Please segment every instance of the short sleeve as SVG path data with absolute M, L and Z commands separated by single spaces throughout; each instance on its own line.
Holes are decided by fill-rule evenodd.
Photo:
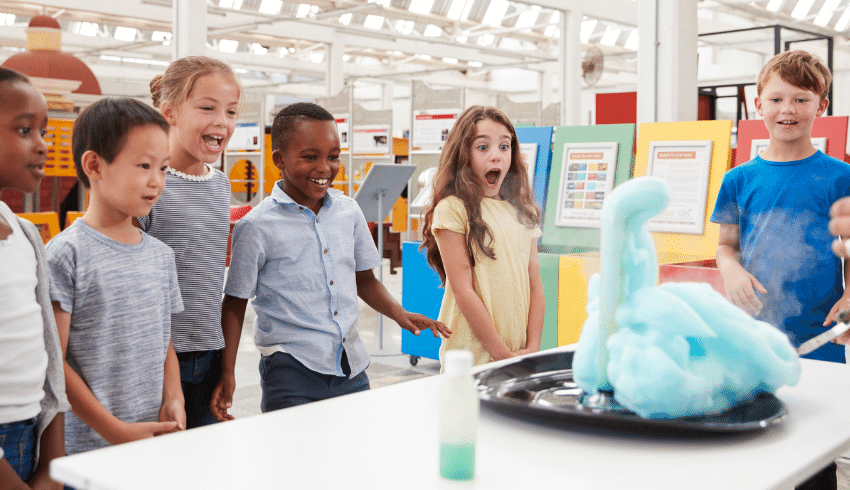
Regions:
M 542 232 L 540 228 L 541 227 L 534 227 L 534 228 L 530 230 L 531 238 L 534 239 L 540 238 L 542 236 Z
M 454 196 L 450 196 L 441 200 L 434 209 L 432 225 L 431 227 L 432 231 L 439 229 L 443 229 L 466 235 L 468 221 L 466 211 L 461 200 Z
M 714 210 L 709 221 L 716 223 L 723 223 L 737 225 L 739 224 L 740 212 L 737 202 L 736 195 L 736 186 L 733 178 L 733 174 L 727 173 L 724 177 L 717 198 Z
M 184 309 L 184 305 L 178 279 L 175 260 L 173 251 L 169 249 L 170 253 L 168 258 L 169 266 L 169 283 L 171 294 L 171 314 L 181 313 Z
M 243 218 L 237 222 L 233 232 L 231 247 L 231 259 L 224 291 L 226 295 L 244 299 L 249 299 L 255 297 L 257 286 L 258 274 L 266 262 L 266 257 L 261 236 L 254 223 L 250 220 Z
M 50 300 L 59 303 L 62 310 L 68 313 L 74 313 L 74 305 L 76 278 L 76 254 L 72 245 L 58 236 L 52 240 L 45 246 L 50 286 Z
M 371 270 L 381 265 L 381 258 L 371 234 L 364 216 L 359 206 L 355 206 L 354 214 L 356 215 L 356 221 L 354 227 L 354 249 L 355 271 Z

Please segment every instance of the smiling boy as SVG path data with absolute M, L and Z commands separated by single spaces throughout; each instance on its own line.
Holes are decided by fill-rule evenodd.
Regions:
M 360 337 L 357 321 L 359 312 L 358 296 L 371 307 L 394 320 L 402 327 L 418 335 L 420 330 L 431 329 L 435 335 L 451 333 L 442 324 L 403 309 L 374 276 L 372 269 L 382 264 L 362 213 L 355 201 L 330 187 L 339 169 L 340 139 L 334 117 L 322 107 L 309 103 L 298 103 L 286 107 L 275 117 L 271 133 L 274 162 L 283 178 L 275 184 L 271 195 L 238 222 L 233 233 L 231 263 L 227 279 L 222 310 L 222 321 L 226 346 L 222 356 L 223 380 L 212 399 L 219 419 L 231 418 L 227 413 L 235 386 L 234 375 L 236 354 L 247 302 L 250 297 L 257 316 L 254 323 L 254 340 L 262 354 L 260 365 L 262 396 L 261 408 L 264 412 L 370 389 L 365 370 L 369 363 L 369 356 Z
M 850 166 L 815 149 L 811 141 L 812 126 L 815 118 L 823 114 L 829 103 L 827 97 L 832 75 L 821 60 L 805 51 L 798 50 L 778 54 L 763 67 L 758 77 L 756 107 L 771 135 L 767 149 L 753 160 L 726 173 L 711 220 L 720 224 L 717 264 L 724 281 L 727 297 L 746 311 L 786 332 L 794 345 L 798 345 L 822 332 L 834 320 L 838 310 L 850 306 L 842 279 L 848 277 L 849 261 L 842 272 L 841 261 L 830 252 L 831 237 L 828 230 L 829 210 L 832 203 L 850 193 Z M 840 362 L 844 360 L 844 348 L 830 343 L 804 357 Z

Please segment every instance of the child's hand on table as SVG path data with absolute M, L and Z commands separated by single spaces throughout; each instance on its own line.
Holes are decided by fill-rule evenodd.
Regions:
M 216 419 L 221 422 L 234 420 L 234 416 L 230 415 L 227 411 L 232 405 L 232 397 L 235 390 L 235 379 L 233 375 L 227 375 L 223 372 L 221 377 L 213 392 L 210 403 L 210 408 L 211 412 Z
M 160 431 L 155 432 L 154 436 L 185 430 L 186 426 L 186 415 L 184 405 L 178 400 L 171 400 L 164 403 L 160 409 L 159 420 L 162 423 L 176 424 Z
M 439 338 L 440 334 L 447 339 L 451 335 L 452 331 L 441 322 L 433 320 L 423 315 L 417 313 L 405 312 L 397 322 L 401 328 L 409 331 L 415 335 L 419 335 L 422 330 L 430 329 L 435 337 Z

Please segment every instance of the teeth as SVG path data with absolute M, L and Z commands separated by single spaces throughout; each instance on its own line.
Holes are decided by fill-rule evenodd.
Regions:
M 322 186 L 327 185 L 329 179 L 325 178 L 327 179 L 308 179 L 315 183 Z

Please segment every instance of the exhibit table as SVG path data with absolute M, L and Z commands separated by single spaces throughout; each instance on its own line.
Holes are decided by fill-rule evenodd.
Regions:
M 593 489 L 632 488 L 675 489 L 788 489 L 804 480 L 850 449 L 850 369 L 845 365 L 803 359 L 802 379 L 797 386 L 781 388 L 777 394 L 789 413 L 781 424 L 764 430 L 735 434 L 670 436 L 612 431 L 523 420 L 482 407 L 475 480 L 461 483 L 442 480 L 438 473 L 438 395 L 441 377 L 434 376 L 343 397 L 174 434 L 57 459 L 51 465 L 51 477 L 82 490 L 249 488 L 315 488 L 422 489 L 449 488 L 508 489 L 546 487 Z

